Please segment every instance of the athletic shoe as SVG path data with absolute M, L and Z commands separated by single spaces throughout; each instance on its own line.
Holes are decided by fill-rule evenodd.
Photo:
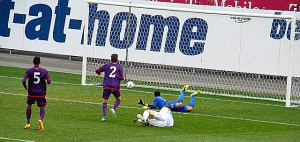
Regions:
M 31 126 L 30 123 L 26 123 L 25 127 L 24 128 L 24 129 L 28 129 L 32 127 Z
M 149 118 L 145 119 L 147 120 L 143 119 L 142 118 L 142 123 L 146 125 L 149 125 Z
M 104 116 L 101 120 L 101 122 L 105 122 L 106 120 L 106 118 Z
M 44 130 L 44 128 L 42 120 L 39 120 L 38 122 L 39 126 L 39 130 L 42 131 Z
M 137 114 L 137 118 L 139 119 L 143 119 L 143 116 L 141 114 Z
M 187 83 L 186 86 L 185 84 L 182 90 L 182 91 L 186 91 L 189 87 L 189 85 Z
M 113 116 L 116 117 L 116 113 L 114 109 L 112 107 L 110 110 Z
M 143 115 L 139 114 L 137 114 L 138 121 L 137 119 L 137 121 L 142 123 L 145 124 L 149 122 L 149 119 L 147 117 L 146 121 L 143 117 Z
M 190 95 L 192 96 L 198 96 L 196 95 L 200 94 L 200 92 L 202 91 L 199 90 L 195 91 L 195 92 Z
M 142 119 L 138 119 L 137 122 L 143 123 Z

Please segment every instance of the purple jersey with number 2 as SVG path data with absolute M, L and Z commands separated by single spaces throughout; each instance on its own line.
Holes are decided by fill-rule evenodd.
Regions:
M 102 72 L 106 73 L 105 74 L 103 84 L 103 89 L 119 90 L 120 88 L 120 81 L 124 79 L 123 71 L 123 67 L 121 66 L 117 63 L 111 62 L 113 63 L 107 63 L 102 66 L 96 70 L 96 73 L 99 74 Z
M 22 82 L 26 82 L 27 78 L 28 80 L 28 95 L 31 97 L 45 97 L 46 93 L 46 83 L 50 84 L 51 82 L 49 75 L 46 69 L 42 68 L 39 67 L 39 66 L 35 66 L 32 68 L 27 69 L 24 75 Z

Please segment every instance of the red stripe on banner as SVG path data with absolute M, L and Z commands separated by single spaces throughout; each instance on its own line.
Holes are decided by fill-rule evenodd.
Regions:
M 181 3 L 188 4 L 207 5 L 211 6 L 230 7 L 240 8 L 255 9 L 276 10 L 289 11 L 300 11 L 300 0 L 157 0 L 161 2 L 166 2 Z

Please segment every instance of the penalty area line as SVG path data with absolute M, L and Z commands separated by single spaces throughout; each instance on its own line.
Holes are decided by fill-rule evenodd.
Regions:
M 300 127 L 300 124 L 296 124 L 288 123 L 278 122 L 270 121 L 260 120 L 244 118 L 230 117 L 224 116 L 212 115 L 196 113 L 192 113 L 176 112 L 172 112 L 174 113 L 187 115 L 198 116 L 208 117 L 217 118 L 226 119 L 235 120 L 246 121 L 253 122 L 266 123 L 280 125 L 295 126 Z M 95 105 L 102 105 L 102 103 L 91 102 L 81 101 L 69 100 L 65 99 L 53 98 L 48 98 L 47 96 L 47 99 L 51 100 L 62 101 L 74 103 L 90 104 Z M 17 94 L 4 92 L 0 92 L 0 94 L 3 94 L 17 96 L 26 96 L 28 95 L 22 94 Z M 121 105 L 118 107 L 122 108 L 139 109 L 139 110 L 143 108 L 125 106 L 121 106 Z M 112 106 L 111 104 L 110 106 Z
M 0 137 L 0 140 L 4 140 L 15 141 L 28 142 L 34 142 L 36 141 L 29 140 L 17 139 L 4 137 Z

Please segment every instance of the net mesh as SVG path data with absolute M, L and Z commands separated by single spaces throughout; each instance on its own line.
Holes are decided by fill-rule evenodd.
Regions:
M 288 24 L 287 20 L 266 18 L 262 17 L 243 17 L 228 15 L 221 15 L 213 14 L 207 16 L 214 17 L 210 24 L 217 28 L 210 29 L 216 38 L 209 43 L 219 42 L 221 46 L 213 46 L 214 50 L 203 48 L 206 44 L 207 32 L 209 28 L 206 22 L 200 18 L 189 18 L 182 22 L 177 18 L 171 15 L 195 17 L 206 17 L 208 14 L 176 11 L 170 11 L 168 16 L 159 15 L 163 10 L 146 9 L 154 14 L 151 15 L 144 14 L 138 16 L 130 12 L 136 12 L 142 9 L 118 6 L 118 8 L 123 9 L 128 12 L 120 12 L 111 17 L 109 12 L 103 10 L 99 10 L 97 4 L 89 4 L 89 17 L 87 42 L 95 51 L 87 57 L 86 70 L 86 84 L 102 84 L 103 74 L 99 77 L 95 72 L 98 67 L 110 61 L 109 56 L 104 56 L 98 55 L 98 48 L 109 47 L 127 50 L 121 50 L 121 54 L 126 57 L 120 59 L 119 64 L 124 67 L 125 81 L 122 81 L 123 85 L 130 81 L 134 82 L 136 86 L 176 90 L 180 90 L 185 83 L 190 85 L 191 90 L 196 90 L 201 89 L 203 93 L 218 95 L 281 101 L 285 101 L 285 97 L 287 85 L 287 77 L 272 71 L 277 71 L 279 67 L 275 66 L 271 69 L 265 69 L 265 64 L 280 64 L 278 60 L 270 58 L 263 53 L 255 52 L 245 46 L 250 44 L 268 49 L 275 46 L 280 48 L 269 54 L 285 54 L 285 52 L 281 51 L 282 47 L 290 48 L 290 42 L 283 41 L 279 43 L 285 46 L 269 45 L 263 42 L 254 42 L 248 39 L 254 35 L 259 35 L 260 31 L 266 29 L 264 26 L 260 27 L 255 25 L 247 26 L 247 24 L 237 26 L 233 28 L 223 28 L 232 25 L 233 22 L 237 23 L 244 23 L 251 20 L 257 23 L 273 23 L 270 35 L 273 39 L 282 39 L 286 32 L 280 29 Z M 192 56 L 201 54 L 205 49 L 208 52 L 215 52 L 215 57 L 206 58 L 202 56 L 197 59 L 201 63 L 194 66 L 191 64 L 184 64 L 191 61 L 189 57 L 185 57 L 181 59 L 169 59 L 171 53 L 180 52 L 184 55 L 188 55 Z M 294 105 L 299 105 L 300 91 L 300 84 L 299 77 L 292 77 L 292 84 L 291 103 Z M 233 71 L 226 65 L 232 61 L 239 65 L 240 69 L 245 68 L 245 71 Z M 233 50 L 239 50 L 237 58 L 231 58 L 229 53 Z M 261 62 L 244 62 L 246 58 L 258 58 Z M 225 64 L 219 68 L 215 67 L 216 64 Z M 241 34 L 225 34 L 233 31 Z M 246 72 L 251 67 L 255 72 Z M 150 54 L 143 54 L 139 51 L 146 51 Z M 163 58 L 158 58 L 153 54 L 157 54 Z M 233 20 L 230 22 L 222 22 L 229 19 Z M 143 55 L 133 54 L 138 51 Z M 152 58 L 151 62 L 144 58 Z M 105 6 L 101 5 L 101 9 L 105 9 Z M 110 55 L 111 51 L 105 54 Z M 180 29 L 180 24 L 184 27 Z M 222 26 L 218 26 L 221 22 Z M 290 38 L 288 34 L 286 38 Z

